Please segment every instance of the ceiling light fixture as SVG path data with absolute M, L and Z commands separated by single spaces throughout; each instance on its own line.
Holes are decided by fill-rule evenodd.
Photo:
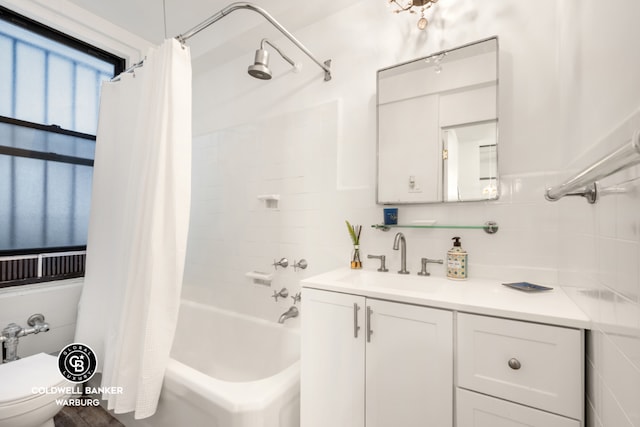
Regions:
M 425 11 L 429 9 L 432 5 L 438 2 L 438 0 L 410 0 L 404 5 L 400 4 L 402 0 L 388 0 L 389 5 L 394 4 L 397 8 L 392 12 L 399 13 L 407 11 L 413 14 L 419 13 L 413 8 L 420 8 L 419 12 L 421 16 L 417 23 L 418 28 L 421 30 L 427 29 L 428 21 L 425 16 Z

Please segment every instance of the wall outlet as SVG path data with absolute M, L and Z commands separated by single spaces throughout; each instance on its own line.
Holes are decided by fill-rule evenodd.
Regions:
M 409 176 L 408 192 L 411 193 L 421 193 L 422 191 L 420 186 L 417 181 L 415 176 L 411 175 L 412 176 Z

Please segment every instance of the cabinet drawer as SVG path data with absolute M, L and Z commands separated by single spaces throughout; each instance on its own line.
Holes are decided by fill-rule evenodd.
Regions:
M 458 388 L 456 395 L 457 401 L 457 427 L 580 427 L 581 423 L 579 421 L 502 400 Z
M 584 398 L 583 383 L 583 332 L 579 330 L 497 318 L 459 313 L 458 318 L 458 331 L 457 338 L 458 352 L 457 363 L 458 385 L 462 387 L 578 419 L 582 419 Z

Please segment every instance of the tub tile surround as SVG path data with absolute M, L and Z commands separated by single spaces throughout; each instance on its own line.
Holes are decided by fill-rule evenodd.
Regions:
M 323 222 L 332 220 L 322 214 L 322 206 L 329 202 L 328 193 L 335 185 L 335 145 L 326 142 L 336 140 L 337 106 L 333 102 L 313 109 L 313 114 L 303 111 L 268 119 L 255 124 L 240 126 L 201 137 L 194 140 L 194 177 L 205 185 L 195 186 L 192 196 L 195 206 L 201 205 L 204 209 L 193 208 L 183 295 L 188 299 L 211 302 L 222 307 L 242 312 L 245 304 L 253 308 L 249 314 L 275 320 L 294 302 L 291 298 L 279 299 L 277 303 L 271 297 L 273 291 L 287 286 L 292 297 L 299 289 L 298 281 L 310 271 L 320 271 L 329 238 L 323 243 Z M 271 287 L 256 285 L 244 274 L 251 271 L 275 273 Z M 276 193 L 281 196 L 276 209 L 269 208 L 256 196 Z M 310 264 L 307 270 L 293 271 L 293 262 L 303 258 Z M 273 262 L 283 257 L 289 260 L 289 268 L 274 270 Z M 239 152 L 245 153 L 244 167 L 239 168 L 234 160 Z M 267 150 L 263 138 L 269 138 L 277 142 Z M 200 179 L 199 171 L 210 177 L 211 181 Z M 286 324 L 295 324 L 298 319 L 289 319 Z M 206 286 L 214 277 L 215 286 Z

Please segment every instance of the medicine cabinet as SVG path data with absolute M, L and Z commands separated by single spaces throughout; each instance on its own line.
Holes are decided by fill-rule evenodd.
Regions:
M 377 202 L 383 204 L 427 203 L 490 200 L 498 198 L 498 51 L 498 38 L 494 37 L 379 70 L 377 77 L 377 125 L 378 129 Z

